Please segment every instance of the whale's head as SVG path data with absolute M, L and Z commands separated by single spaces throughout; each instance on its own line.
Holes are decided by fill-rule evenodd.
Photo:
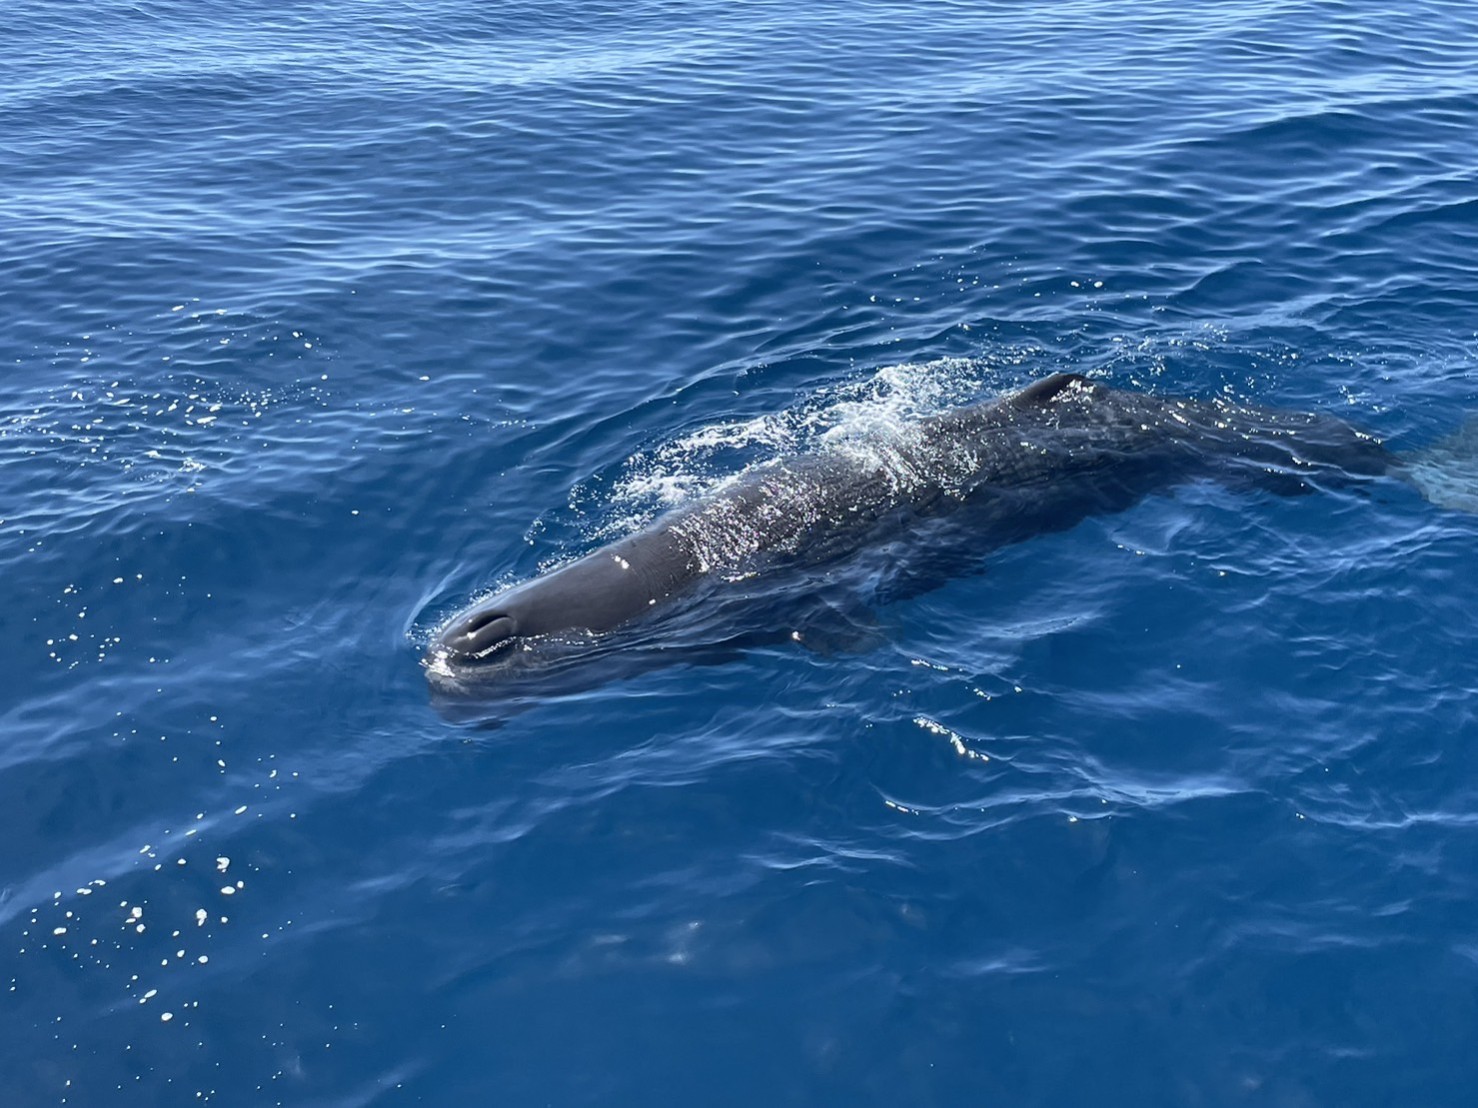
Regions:
M 509 613 L 496 606 L 484 606 L 459 615 L 437 633 L 428 651 L 428 665 L 440 664 L 445 667 L 471 666 L 491 660 L 496 654 L 510 646 L 519 633 L 517 620 Z
M 514 590 L 508 590 L 454 616 L 433 634 L 423 653 L 422 666 L 434 690 L 440 694 L 464 694 L 521 697 L 531 689 L 540 689 L 552 676 L 575 666 L 602 637 L 529 608 Z
M 593 632 L 582 628 L 562 626 L 547 630 L 536 612 L 531 615 L 495 596 L 480 606 L 458 614 L 431 635 L 420 661 L 436 709 L 450 721 L 484 727 L 499 727 L 510 715 L 531 705 L 589 689 L 624 674 L 639 672 L 669 658 L 646 641 L 655 637 L 652 633 Z

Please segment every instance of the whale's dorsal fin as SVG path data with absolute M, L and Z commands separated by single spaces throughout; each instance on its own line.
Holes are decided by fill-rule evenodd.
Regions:
M 1021 407 L 1045 404 L 1054 400 L 1065 391 L 1077 386 L 1091 388 L 1092 382 L 1082 374 L 1064 372 L 1053 374 L 1030 385 L 1012 397 L 1012 402 Z

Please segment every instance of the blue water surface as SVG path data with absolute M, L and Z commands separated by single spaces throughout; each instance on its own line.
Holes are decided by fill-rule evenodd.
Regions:
M 1071 369 L 1124 388 L 1335 413 L 1407 451 L 1441 440 L 1478 403 L 1478 9 L 1464 0 L 998 0 L 498 0 L 17 1 L 0 12 L 0 937 L 0 1082 L 13 1105 L 1471 1105 L 1478 1086 L 1478 517 L 1431 504 L 1398 480 L 1290 498 L 1197 482 L 1023 544 L 982 544 L 973 565 L 875 608 L 876 633 L 834 649 L 760 645 L 710 665 L 675 664 L 532 704 L 488 730 L 433 705 L 420 656 L 437 625 L 476 597 L 594 548 L 758 460 L 803 447 L 819 430 L 877 426 Z

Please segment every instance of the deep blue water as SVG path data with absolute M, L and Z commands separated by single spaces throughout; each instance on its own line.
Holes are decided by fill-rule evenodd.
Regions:
M 1290 498 L 1196 483 L 1026 543 L 982 550 L 972 570 L 878 609 L 880 639 L 850 650 L 755 647 L 713 666 L 674 665 L 530 706 L 490 732 L 433 708 L 419 655 L 437 624 L 475 597 L 581 553 L 822 428 L 874 425 L 1072 369 L 1121 387 L 1336 413 L 1407 451 L 1441 439 L 1478 401 L 1478 10 L 1464 0 L 994 3 L 342 0 L 284 4 L 22 0 L 0 11 L 0 907 L 0 1073 L 7 1104 L 1468 1105 L 1478 1087 L 1478 517 L 1434 506 L 1399 482 Z

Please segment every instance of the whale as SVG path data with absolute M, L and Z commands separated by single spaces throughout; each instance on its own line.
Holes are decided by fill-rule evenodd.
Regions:
M 947 410 L 835 445 L 823 445 L 757 465 L 632 533 L 459 611 L 434 633 L 422 661 L 438 688 L 496 690 L 500 681 L 567 669 L 585 657 L 630 654 L 694 660 L 699 646 L 732 637 L 747 602 L 758 611 L 752 630 L 763 639 L 800 638 L 819 612 L 850 626 L 866 623 L 834 598 L 841 567 L 852 565 L 853 574 L 909 579 L 909 559 L 927 563 L 919 578 L 941 580 L 962 562 L 978 562 L 985 551 L 1074 525 L 1090 516 L 1121 511 L 1148 495 L 1201 479 L 1288 496 L 1404 476 L 1405 463 L 1376 436 L 1332 415 L 1121 389 L 1078 373 L 1055 373 L 1018 391 Z M 704 620 L 719 608 L 725 618 Z

